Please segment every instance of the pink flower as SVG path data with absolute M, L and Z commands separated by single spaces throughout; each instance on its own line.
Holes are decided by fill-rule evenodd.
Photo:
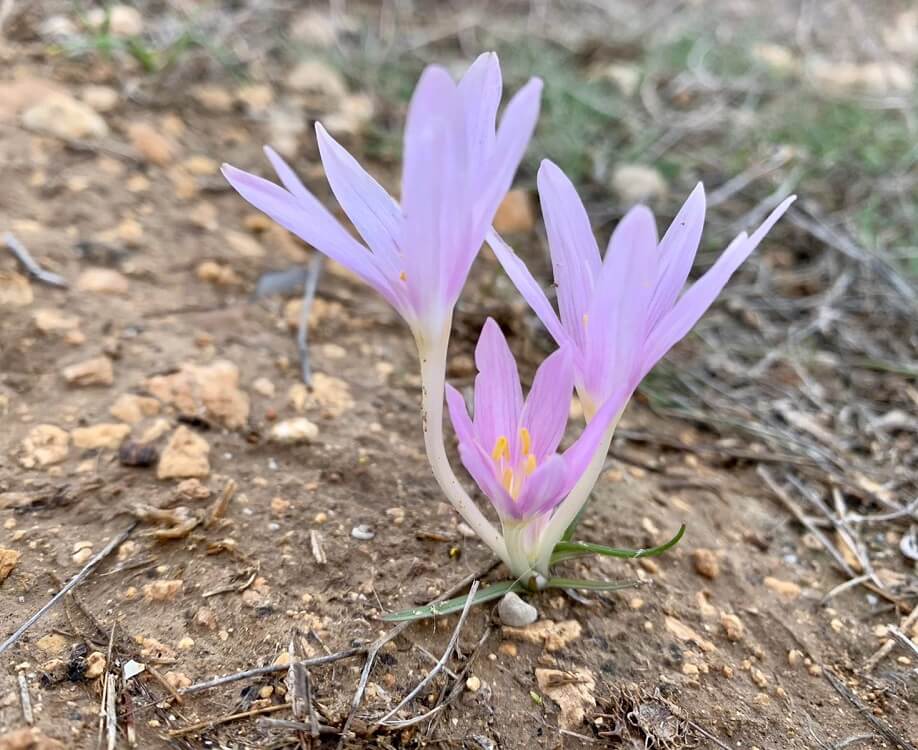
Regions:
M 274 151 L 265 149 L 283 187 L 225 164 L 222 170 L 227 179 L 246 200 L 325 255 L 350 269 L 391 303 L 407 321 L 417 336 L 442 336 L 451 319 L 454 306 L 498 206 L 509 187 L 537 120 L 542 83 L 534 78 L 510 100 L 498 128 L 495 121 L 503 87 L 497 54 L 485 53 L 476 60 L 457 85 L 442 67 L 430 66 L 423 73 L 410 103 L 405 132 L 401 206 L 318 124 L 316 128 L 320 154 L 332 192 L 364 242 L 357 241 L 307 189 Z
M 474 387 L 474 419 L 470 418 L 463 395 L 448 384 L 446 396 L 451 420 L 459 442 L 460 457 L 464 465 L 505 523 L 525 522 L 552 512 L 568 493 L 586 469 L 612 416 L 608 410 L 586 427 L 577 441 L 563 454 L 556 452 L 567 425 L 573 388 L 573 372 L 570 355 L 561 349 L 546 357 L 536 372 L 531 389 L 524 400 L 515 360 L 498 325 L 490 317 L 484 325 L 476 348 L 475 359 L 478 372 Z
M 588 417 L 611 396 L 622 399 L 621 409 L 647 372 L 688 332 L 711 305 L 739 265 L 749 256 L 794 200 L 793 196 L 781 203 L 751 236 L 741 232 L 702 277 L 682 292 L 699 246 L 705 214 L 705 196 L 701 183 L 695 188 L 660 241 L 652 213 L 644 206 L 633 207 L 614 230 L 603 260 L 583 205 L 569 179 L 554 163 L 544 160 L 538 174 L 538 188 L 547 230 L 560 315 L 556 313 L 544 292 L 515 252 L 492 231 L 487 238 L 508 275 L 560 346 L 569 346 L 573 353 L 576 386 Z

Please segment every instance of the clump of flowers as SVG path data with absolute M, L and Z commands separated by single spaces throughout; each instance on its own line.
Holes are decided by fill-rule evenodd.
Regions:
M 742 262 L 750 254 L 794 199 L 784 201 L 752 235 L 739 234 L 709 271 L 683 292 L 700 240 L 705 210 L 704 188 L 697 186 L 661 240 L 650 210 L 639 205 L 621 220 L 602 259 L 585 210 L 571 183 L 557 166 L 544 160 L 538 174 L 538 188 L 549 239 L 559 312 L 513 250 L 490 228 L 495 212 L 508 189 L 535 127 L 543 84 L 534 78 L 509 101 L 498 124 L 502 85 L 498 56 L 488 52 L 477 59 L 457 84 L 444 69 L 433 65 L 424 70 L 410 103 L 405 130 L 401 202 L 395 201 L 319 123 L 316 127 L 320 155 L 332 192 L 364 242 L 355 239 L 307 189 L 275 151 L 265 149 L 281 186 L 225 164 L 223 174 L 244 199 L 324 254 L 342 264 L 382 295 L 405 319 L 417 345 L 422 379 L 422 425 L 428 459 L 442 492 L 483 541 L 508 567 L 515 580 L 481 590 L 475 600 L 484 601 L 516 588 L 556 586 L 611 587 L 617 584 L 551 578 L 551 566 L 562 559 L 593 553 L 630 557 L 659 554 L 678 542 L 685 527 L 669 542 L 651 550 L 630 551 L 570 541 L 569 536 L 598 478 L 619 417 L 644 375 L 692 328 Z M 486 239 L 509 276 L 559 346 L 538 369 L 527 397 L 523 396 L 516 363 L 496 322 L 487 320 L 476 348 L 477 375 L 471 416 L 461 393 L 444 382 L 453 311 L 473 263 Z M 443 402 L 447 403 L 462 463 L 496 511 L 500 532 L 465 491 L 449 464 L 443 434 Z M 561 454 L 557 450 L 567 426 L 570 400 L 576 390 L 588 422 L 574 443 Z M 452 603 L 401 612 L 394 617 L 412 618 L 451 611 Z

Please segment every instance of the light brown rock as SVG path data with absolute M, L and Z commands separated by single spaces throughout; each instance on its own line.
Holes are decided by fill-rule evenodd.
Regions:
M 36 727 L 24 727 L 0 735 L 0 750 L 66 750 L 66 746 L 57 740 L 49 737 Z
M 131 425 L 135 424 L 148 417 L 156 416 L 160 410 L 160 403 L 157 399 L 128 393 L 124 393 L 119 396 L 109 409 L 109 413 L 116 418 Z
M 716 646 L 710 641 L 702 637 L 694 630 L 676 618 L 671 616 L 666 616 L 664 621 L 666 629 L 679 640 L 684 642 L 697 644 L 703 652 L 713 652 L 717 650 Z
M 315 424 L 304 417 L 298 417 L 278 422 L 272 426 L 269 435 L 269 441 L 284 444 L 295 444 L 313 442 L 318 438 L 319 430 Z
M 0 271 L 0 307 L 19 307 L 31 304 L 34 297 L 31 285 L 28 278 L 18 273 L 9 271 Z
M 582 724 L 586 715 L 586 710 L 596 706 L 596 701 L 594 696 L 595 682 L 591 672 L 581 667 L 567 671 L 548 669 L 536 669 L 535 673 L 539 689 L 557 705 L 560 711 L 559 724 L 563 729 L 574 730 Z
M 173 601 L 183 590 L 183 582 L 180 578 L 170 580 L 157 580 L 143 586 L 143 590 L 144 598 L 150 602 L 154 602 Z
M 329 132 L 336 136 L 352 136 L 362 133 L 373 118 L 375 111 L 373 100 L 364 93 L 355 93 L 343 97 L 338 103 L 337 109 L 323 118 L 323 123 Z
M 692 559 L 695 570 L 699 575 L 712 580 L 718 577 L 720 573 L 719 561 L 715 552 L 709 549 L 703 548 L 698 548 L 692 551 Z
M 196 275 L 200 280 L 220 286 L 233 286 L 241 284 L 242 280 L 231 266 L 213 261 L 204 261 L 197 266 Z
M 121 423 L 100 423 L 92 426 L 74 429 L 71 434 L 74 446 L 83 449 L 106 449 L 113 450 L 118 448 L 124 439 L 130 433 L 131 429 L 129 425 Z
M 339 72 L 322 61 L 316 60 L 303 60 L 293 67 L 288 74 L 285 82 L 288 88 L 298 93 L 320 97 L 332 105 L 347 94 L 347 87 L 343 78 Z
M 236 253 L 243 258 L 256 259 L 261 258 L 267 253 L 258 241 L 249 235 L 235 230 L 228 230 L 224 232 L 224 237 L 228 246 Z
M 721 617 L 721 624 L 727 639 L 734 642 L 738 642 L 742 640 L 745 634 L 745 628 L 739 617 L 734 614 L 728 614 L 724 613 Z
M 21 556 L 20 552 L 16 550 L 0 547 L 0 583 L 6 580 L 13 571 Z
M 168 660 L 176 658 L 176 651 L 170 646 L 162 642 L 155 638 L 147 636 L 142 638 L 141 645 L 141 656 L 147 658 L 151 658 Z
M 175 149 L 171 141 L 159 132 L 149 123 L 138 122 L 131 124 L 128 128 L 128 136 L 134 149 L 145 162 L 153 165 L 162 167 L 171 163 L 175 157 Z
M 111 360 L 104 356 L 90 359 L 65 367 L 62 371 L 63 378 L 71 385 L 81 387 L 88 386 L 108 386 L 112 384 L 114 379 L 113 367 Z
M 84 674 L 84 678 L 88 680 L 96 679 L 100 677 L 104 674 L 106 667 L 106 659 L 104 654 L 98 651 L 92 651 L 86 658 L 86 668 Z
M 763 583 L 770 589 L 781 596 L 782 598 L 793 601 L 799 598 L 802 592 L 801 587 L 797 584 L 790 581 L 786 581 L 769 576 L 764 578 Z
M 47 335 L 54 334 L 68 333 L 77 330 L 80 324 L 80 320 L 78 316 L 68 314 L 53 308 L 38 308 L 33 313 L 33 321 L 38 330 Z
M 630 208 L 634 204 L 649 201 L 658 201 L 665 197 L 668 191 L 667 185 L 661 174 L 655 169 L 646 165 L 634 164 L 624 164 L 617 167 L 613 172 L 611 184 L 612 188 L 626 208 Z
M 172 671 L 167 671 L 162 678 L 175 690 L 181 690 L 190 686 L 192 682 L 190 678 L 182 672 Z
M 24 111 L 21 118 L 23 125 L 28 129 L 43 133 L 67 140 L 90 138 L 100 138 L 108 135 L 109 129 L 104 119 L 88 105 L 63 92 L 56 92 L 50 94 Z
M 133 6 L 122 4 L 113 4 L 106 9 L 99 7 L 90 9 L 86 16 L 87 23 L 96 29 L 102 29 L 107 20 L 108 25 L 107 29 L 109 34 L 119 37 L 131 37 L 140 35 L 143 31 L 143 18 L 140 12 Z
M 524 628 L 519 628 L 504 626 L 501 631 L 504 637 L 523 642 L 539 645 L 544 645 L 546 651 L 553 652 L 561 650 L 581 635 L 582 627 L 578 621 L 570 620 L 557 622 L 550 620 L 540 620 Z
M 221 113 L 227 113 L 231 111 L 234 103 L 233 97 L 227 89 L 212 85 L 201 85 L 193 88 L 191 92 L 191 97 L 200 104 L 203 108 L 212 112 Z
M 95 111 L 101 113 L 109 112 L 117 106 L 119 99 L 118 92 L 108 86 L 94 85 L 89 85 L 84 88 L 81 94 L 82 100 Z
M 210 448 L 206 440 L 193 432 L 184 425 L 178 428 L 169 441 L 160 457 L 157 469 L 157 475 L 158 479 L 201 477 L 206 477 L 210 470 L 208 456 Z
M 75 282 L 75 287 L 78 291 L 82 291 L 97 294 L 126 295 L 129 290 L 129 281 L 124 275 L 112 269 L 100 268 L 91 268 L 82 272 Z
M 535 213 L 528 190 L 515 189 L 508 192 L 502 201 L 494 217 L 493 226 L 497 232 L 503 234 L 526 233 L 531 232 L 535 224 Z
M 68 641 L 62 635 L 55 633 L 50 633 L 38 639 L 35 644 L 38 649 L 47 654 L 54 655 L 63 653 L 69 646 Z
M 26 468 L 44 467 L 64 461 L 68 457 L 70 437 L 68 433 L 55 425 L 41 424 L 32 428 L 22 443 L 22 455 L 19 462 Z
M 217 618 L 213 610 L 207 607 L 202 607 L 196 611 L 194 618 L 194 623 L 199 626 L 211 630 L 216 630 L 218 626 Z
M 219 422 L 230 429 L 239 429 L 247 424 L 250 406 L 248 395 L 239 388 L 239 371 L 235 364 L 226 360 L 217 360 L 209 365 L 201 366 L 188 363 L 183 364 L 178 372 L 148 379 L 145 385 L 147 391 L 161 401 L 173 405 L 181 412 L 187 414 L 200 414 L 203 408 L 204 416 Z

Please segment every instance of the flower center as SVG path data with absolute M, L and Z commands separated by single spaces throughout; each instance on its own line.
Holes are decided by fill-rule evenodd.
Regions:
M 503 435 L 499 436 L 492 450 L 491 455 L 497 473 L 504 488 L 514 501 L 519 497 L 526 478 L 534 473 L 538 465 L 537 457 L 532 453 L 532 436 L 526 427 L 519 429 L 518 435 L 519 439 L 520 455 L 514 457 L 507 436 Z

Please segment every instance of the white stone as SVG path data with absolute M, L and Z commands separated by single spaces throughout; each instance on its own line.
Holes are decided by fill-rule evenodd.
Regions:
M 538 617 L 538 612 L 536 608 L 521 599 L 516 593 L 511 592 L 504 595 L 498 606 L 498 612 L 503 624 L 512 627 L 525 627 L 535 622 Z

